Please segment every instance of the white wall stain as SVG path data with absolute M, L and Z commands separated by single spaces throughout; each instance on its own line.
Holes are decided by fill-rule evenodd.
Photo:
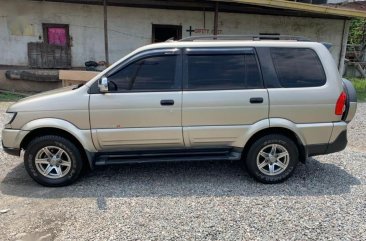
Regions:
M 7 20 L 7 24 L 9 32 L 11 35 L 20 36 L 35 36 L 34 26 L 31 22 L 30 24 L 28 19 L 21 16 L 17 16 L 15 17 L 8 17 Z

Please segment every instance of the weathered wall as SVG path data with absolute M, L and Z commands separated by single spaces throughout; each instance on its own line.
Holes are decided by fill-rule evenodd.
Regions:
M 18 0 L 9 1 L 5 0 L 0 0 L 0 65 L 27 65 L 27 42 L 42 41 L 42 23 L 59 23 L 70 25 L 70 34 L 72 38 L 72 66 L 83 66 L 85 61 L 92 60 L 100 61 L 104 59 L 103 6 L 94 6 L 75 4 L 55 3 Z M 168 24 L 183 25 L 183 37 L 190 36 L 186 29 L 193 28 L 200 28 L 213 29 L 213 13 L 206 13 L 206 23 L 204 23 L 204 13 L 197 11 L 183 11 L 114 7 L 109 7 L 109 33 L 110 59 L 112 63 L 136 48 L 150 43 L 152 35 L 152 24 Z M 278 16 L 243 14 L 219 13 L 219 28 L 223 34 L 244 34 L 277 33 L 288 35 L 301 35 L 317 41 L 324 41 L 333 43 L 332 53 L 338 63 L 341 47 L 343 28 L 343 20 L 337 20 Z
M 271 33 L 278 33 L 282 35 L 288 35 L 303 36 L 311 39 L 315 41 L 332 43 L 333 45 L 330 51 L 338 64 L 342 43 L 343 27 L 344 21 L 342 20 L 308 18 L 260 15 L 244 15 L 224 13 L 220 15 L 220 29 L 223 29 L 225 34 L 248 34 Z

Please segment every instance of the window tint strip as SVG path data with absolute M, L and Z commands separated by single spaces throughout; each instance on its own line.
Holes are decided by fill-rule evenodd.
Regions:
M 188 55 L 220 55 L 222 54 L 227 55 L 246 54 L 254 54 L 254 49 L 252 48 L 187 48 L 184 52 Z

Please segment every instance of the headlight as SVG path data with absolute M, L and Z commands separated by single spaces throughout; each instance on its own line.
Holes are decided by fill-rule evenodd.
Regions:
M 15 118 L 16 114 L 17 113 L 5 113 L 4 123 L 7 125 L 11 124 Z

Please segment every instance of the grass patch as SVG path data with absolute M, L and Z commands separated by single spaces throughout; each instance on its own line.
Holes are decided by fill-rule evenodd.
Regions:
M 3 102 L 15 102 L 25 97 L 26 97 L 26 96 L 19 94 L 12 93 L 6 92 L 0 92 L 0 101 Z
M 345 79 L 349 79 L 352 83 L 356 90 L 357 94 L 358 101 L 362 102 L 366 102 L 366 79 L 362 78 L 347 78 Z

